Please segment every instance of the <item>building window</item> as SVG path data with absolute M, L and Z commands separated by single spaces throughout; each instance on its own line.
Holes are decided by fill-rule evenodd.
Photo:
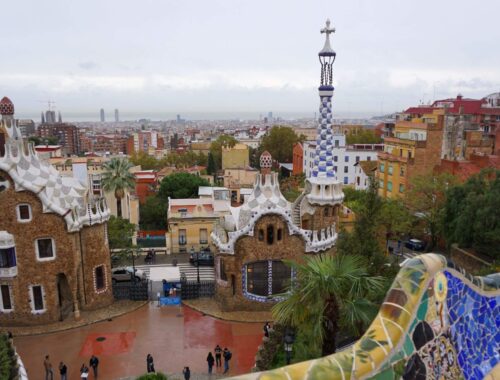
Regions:
M 404 184 L 400 184 L 399 187 L 399 192 L 402 193 L 404 192 Z
M 334 156 L 333 158 L 334 162 L 337 162 L 338 160 L 338 156 Z
M 219 267 L 218 265 L 219 273 L 219 278 L 224 281 L 227 281 L 227 275 L 224 266 L 224 261 L 223 259 L 219 257 Z
M 333 170 L 334 168 L 334 172 L 337 172 L 338 171 L 338 167 L 336 166 L 334 166 Z
M 356 156 L 355 159 L 356 163 L 360 161 L 360 156 Z
M 367 161 L 371 161 L 371 157 L 369 155 L 367 158 Z
M 385 166 L 382 162 L 379 166 L 379 169 L 380 173 L 384 173 L 385 167 Z
M 391 175 L 393 174 L 393 167 L 394 166 L 390 165 L 388 167 L 388 174 Z
M 179 229 L 179 245 L 185 245 L 187 244 L 186 229 Z
M 36 239 L 36 244 L 35 244 L 37 256 L 38 261 L 44 261 L 51 260 L 55 259 L 55 244 L 53 239 L 51 238 L 39 238 L 41 239 Z
M 44 296 L 43 287 L 39 285 L 35 285 L 31 286 L 31 297 L 32 295 L 31 303 L 31 307 L 33 312 L 36 313 L 44 312 L 45 311 L 44 306 Z
M 349 162 L 349 156 L 345 156 L 344 160 L 345 160 L 346 163 Z
M 410 151 L 408 151 L 408 158 L 411 159 L 412 157 L 412 152 Z
M 329 208 L 327 207 L 325 207 L 323 211 L 324 212 L 324 216 L 328 216 L 329 214 Z
M 102 290 L 105 289 L 106 282 L 105 281 L 105 270 L 104 265 L 102 265 L 95 268 L 95 287 L 96 291 Z
M 383 180 L 379 180 L 379 188 L 383 189 L 384 187 L 384 181 Z
M 281 261 L 276 260 L 274 261 L 261 261 L 250 263 L 245 266 L 246 282 L 246 292 L 251 295 L 260 296 L 258 300 L 265 300 L 270 296 L 284 293 L 290 285 L 292 274 L 291 268 L 289 267 Z
M 16 266 L 16 262 L 15 247 L 12 247 L 8 248 L 4 248 L 0 249 L 0 268 L 11 268 Z
M 277 231 L 277 241 L 281 241 L 282 239 L 283 232 L 282 228 L 278 228 Z
M 348 177 L 344 177 L 344 184 L 348 184 Z
M 207 244 L 208 242 L 208 234 L 207 229 L 200 229 L 199 234 L 200 232 L 200 244 Z
M 339 140 L 335 140 L 335 147 L 339 147 Z
M 9 312 L 13 310 L 12 304 L 10 286 L 8 285 L 1 285 L 0 287 L 1 293 L 0 306 L 0 310 L 3 312 Z
M 268 225 L 267 228 L 267 233 L 266 235 L 267 239 L 267 243 L 268 245 L 272 245 L 274 241 L 274 226 L 272 225 Z
M 348 166 L 345 166 L 344 169 L 344 173 L 348 173 Z
M 389 181 L 387 183 L 387 190 L 390 192 L 392 192 L 392 183 L 393 182 Z
M 404 177 L 405 173 L 405 169 L 406 168 L 402 167 L 400 169 L 400 176 L 403 177 Z
M 258 234 L 258 239 L 259 241 L 263 241 L 264 239 L 264 231 L 261 229 L 259 229 Z
M 29 204 L 19 204 L 16 209 L 18 222 L 24 223 L 29 222 L 33 219 L 32 218 L 31 208 Z

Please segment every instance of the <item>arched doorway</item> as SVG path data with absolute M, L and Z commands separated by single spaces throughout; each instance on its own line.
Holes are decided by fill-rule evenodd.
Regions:
M 73 311 L 73 297 L 66 275 L 60 272 L 57 276 L 57 281 L 58 297 L 60 317 L 61 321 L 70 316 Z

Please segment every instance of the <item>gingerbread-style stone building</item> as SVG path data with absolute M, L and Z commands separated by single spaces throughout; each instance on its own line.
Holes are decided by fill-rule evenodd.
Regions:
M 341 185 L 336 176 L 332 154 L 333 142 L 331 101 L 334 89 L 332 85 L 332 65 L 336 55 L 330 46 L 329 35 L 333 30 L 328 26 L 321 31 L 326 34 L 325 44 L 319 55 L 321 64 L 320 111 L 314 166 L 311 177 L 307 178 L 305 190 L 294 203 L 288 202 L 282 195 L 279 187 L 278 174 L 271 171 L 273 157 L 266 151 L 260 157 L 261 173 L 257 176 L 252 193 L 241 207 L 231 208 L 231 215 L 225 216 L 216 226 L 212 235 L 212 240 L 216 248 L 216 274 L 217 278 L 216 299 L 223 310 L 258 310 L 267 309 L 282 297 L 295 273 L 282 260 L 302 261 L 306 255 L 318 254 L 333 247 L 336 243 L 339 221 L 339 212 L 344 196 Z
M 107 238 L 106 222 L 109 218 L 109 210 L 103 200 L 94 198 L 76 179 L 60 176 L 56 169 L 38 157 L 35 151 L 23 141 L 14 121 L 4 117 L 0 129 L 5 141 L 0 159 L 0 207 L 2 214 L 0 221 L 0 325 L 32 325 L 56 322 L 69 317 L 78 318 L 81 310 L 88 310 L 107 306 L 113 302 L 110 260 Z

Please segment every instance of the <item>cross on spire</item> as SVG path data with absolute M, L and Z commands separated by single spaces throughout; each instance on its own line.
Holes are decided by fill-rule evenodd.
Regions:
M 330 34 L 331 34 L 335 32 L 335 28 L 331 28 L 330 25 L 330 21 L 331 20 L 327 19 L 325 28 L 321 29 L 320 32 L 325 34 L 326 40 L 325 38 L 325 43 L 323 48 L 320 52 L 319 55 L 328 57 L 335 56 L 335 53 L 332 48 L 330 44 L 330 38 L 329 40 Z
M 328 40 L 330 34 L 335 32 L 335 28 L 330 28 L 330 19 L 327 19 L 325 28 L 321 29 L 320 32 L 322 33 L 326 33 L 326 37 Z

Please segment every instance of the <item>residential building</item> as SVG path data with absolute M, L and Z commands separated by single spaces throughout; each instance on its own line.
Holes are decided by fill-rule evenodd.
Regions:
M 5 143 L 5 154 L 0 157 L 0 206 L 2 213 L 0 220 L 0 326 L 41 325 L 55 323 L 68 318 L 80 319 L 80 311 L 92 310 L 108 306 L 113 302 L 110 259 L 107 237 L 107 222 L 111 214 L 103 198 L 89 196 L 87 189 L 74 178 L 62 177 L 46 160 L 41 160 L 33 149 L 25 144 L 16 125 L 7 126 L 2 122 L 8 136 Z
M 31 119 L 20 119 L 16 122 L 23 138 L 27 138 L 36 134 L 35 122 Z
M 128 137 L 127 146 L 127 154 L 131 154 L 140 152 L 144 152 L 149 153 L 150 148 L 157 149 L 163 149 L 163 138 L 155 131 L 142 131 L 138 132 L 135 132 Z
M 114 111 L 114 116 L 115 122 L 119 122 L 120 120 L 119 115 L 119 111 L 120 110 L 116 109 Z
M 258 170 L 250 167 L 244 168 L 230 168 L 224 169 L 224 187 L 231 189 L 231 198 L 233 202 L 241 203 L 242 199 L 241 199 L 239 190 L 242 188 L 248 188 L 252 187 L 258 174 Z
M 435 167 L 434 171 L 437 173 L 447 173 L 451 174 L 461 182 L 464 182 L 472 176 L 480 173 L 482 169 L 490 168 L 500 170 L 500 155 L 486 155 L 478 153 L 472 153 L 469 158 L 469 160 L 450 160 L 442 159 L 439 166 Z
M 378 154 L 378 161 L 377 179 L 379 183 L 379 194 L 384 197 L 391 198 L 403 197 L 413 176 L 428 174 L 432 172 L 435 166 L 440 165 L 444 115 L 435 112 L 430 114 L 424 114 L 420 117 L 411 119 L 411 121 L 399 120 L 395 123 L 394 137 L 385 137 L 384 151 Z
M 355 179 L 354 188 L 357 190 L 365 190 L 369 187 L 370 183 L 370 177 L 375 178 L 375 172 L 378 166 L 377 161 L 359 161 L 354 164 L 354 169 Z
M 38 136 L 42 138 L 42 140 L 47 137 L 56 137 L 58 140 L 58 144 L 61 145 L 63 154 L 66 155 L 77 155 L 81 153 L 79 135 L 78 129 L 75 125 L 64 123 L 46 123 L 38 126 L 37 133 L 38 131 Z
M 383 150 L 383 144 L 358 144 L 346 145 L 346 136 L 342 134 L 332 134 L 332 140 L 333 144 L 331 152 L 334 165 L 334 171 L 337 179 L 346 185 L 354 185 L 356 181 L 355 169 L 354 164 L 359 161 L 377 161 L 377 153 Z M 315 152 L 318 144 L 310 142 L 303 142 L 304 151 L 303 158 L 303 168 L 306 178 L 310 177 L 314 164 Z
M 249 147 L 244 144 L 238 143 L 231 147 L 222 147 L 222 169 L 231 168 L 245 168 L 250 165 L 249 154 Z
M 202 153 L 208 155 L 208 154 L 210 151 L 211 142 L 201 142 L 195 141 L 197 142 L 191 142 L 191 150 L 196 153 Z
M 103 108 L 101 108 L 100 111 L 100 120 L 101 122 L 105 122 L 105 112 Z
M 295 128 L 294 129 L 295 134 L 299 137 L 304 136 L 306 141 L 316 141 L 317 133 L 317 128 L 297 128 L 299 127 Z
M 158 181 L 156 171 L 152 170 L 143 170 L 134 172 L 135 178 L 135 195 L 138 197 L 140 204 L 144 204 L 149 196 L 155 195 L 157 193 Z

